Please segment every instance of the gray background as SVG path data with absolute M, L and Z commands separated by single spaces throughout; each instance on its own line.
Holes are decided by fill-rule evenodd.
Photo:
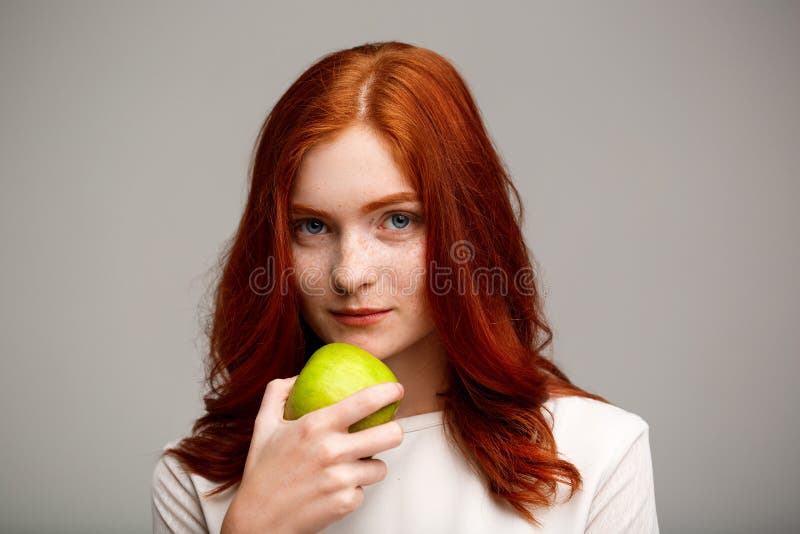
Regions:
M 430 48 L 451 59 L 472 88 L 489 129 L 525 198 L 527 238 L 541 269 L 549 318 L 555 330 L 554 358 L 576 383 L 647 419 L 650 426 L 659 519 L 663 533 L 799 532 L 800 464 L 797 451 L 799 300 L 800 6 L 797 2 L 541 3 L 400 3 L 346 2 L 288 7 L 280 3 L 132 3 L 3 2 L 0 8 L 0 172 L 0 274 L 1 532 L 144 532 L 150 529 L 150 476 L 157 453 L 166 442 L 184 435 L 200 412 L 203 341 L 200 324 L 209 271 L 236 224 L 243 205 L 250 152 L 262 119 L 288 85 L 323 53 L 373 40 L 400 39 Z

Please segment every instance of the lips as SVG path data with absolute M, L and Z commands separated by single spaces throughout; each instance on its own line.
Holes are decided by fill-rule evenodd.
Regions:
M 358 316 L 369 315 L 383 312 L 388 311 L 388 309 L 370 308 L 344 308 L 346 309 L 335 310 L 331 311 L 335 314 L 340 315 Z
M 391 311 L 389 308 L 384 310 L 372 308 L 358 308 L 356 309 L 344 309 L 331 312 L 332 316 L 340 323 L 350 326 L 366 326 L 374 324 L 384 319 Z

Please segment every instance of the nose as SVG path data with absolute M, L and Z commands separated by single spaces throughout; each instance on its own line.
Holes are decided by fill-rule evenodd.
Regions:
M 337 260 L 334 264 L 330 277 L 332 290 L 340 295 L 355 294 L 366 289 L 377 281 L 377 270 L 375 264 L 375 254 L 367 239 L 353 235 L 343 235 L 340 241 Z

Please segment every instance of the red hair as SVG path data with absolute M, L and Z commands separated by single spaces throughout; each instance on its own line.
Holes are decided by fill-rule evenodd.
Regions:
M 550 396 L 578 395 L 608 402 L 575 386 L 542 352 L 552 342 L 552 332 L 544 318 L 541 298 L 521 229 L 523 210 L 520 197 L 491 142 L 466 83 L 446 59 L 430 50 L 398 42 L 371 43 L 327 55 L 306 70 L 275 105 L 262 126 L 253 157 L 249 195 L 238 229 L 223 254 L 208 337 L 206 413 L 194 423 L 192 435 L 164 453 L 176 456 L 189 471 L 221 484 L 211 495 L 240 482 L 255 420 L 267 382 L 299 373 L 307 357 L 323 343 L 302 320 L 297 307 L 297 288 L 290 274 L 292 265 L 288 213 L 290 192 L 301 158 L 310 147 L 357 123 L 365 124 L 388 143 L 396 163 L 421 196 L 427 235 L 426 261 L 437 270 L 428 272 L 428 297 L 437 329 L 448 354 L 448 388 L 443 395 L 445 431 L 477 473 L 484 476 L 493 494 L 508 501 L 524 518 L 538 525 L 530 508 L 553 506 L 558 482 L 571 486 L 570 499 L 583 483 L 577 467 L 559 458 L 555 441 L 541 408 Z M 456 273 L 442 284 L 441 273 Z

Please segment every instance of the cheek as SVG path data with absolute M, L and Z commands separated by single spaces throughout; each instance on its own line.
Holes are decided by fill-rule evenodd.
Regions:
M 424 311 L 424 305 L 426 285 L 425 253 L 424 246 L 419 245 L 405 247 L 397 257 L 394 272 L 395 272 L 399 290 L 398 298 L 402 299 L 409 303 L 416 312 L 420 312 Z
M 293 255 L 293 275 L 297 284 L 300 300 L 307 300 L 319 296 L 321 292 L 318 290 L 326 285 L 326 269 L 328 258 L 326 253 L 322 250 L 297 247 L 293 247 L 292 251 Z
M 302 252 L 294 254 L 294 264 L 295 274 L 299 276 L 315 268 L 321 268 L 321 262 L 322 258 L 321 255 L 307 252 Z

